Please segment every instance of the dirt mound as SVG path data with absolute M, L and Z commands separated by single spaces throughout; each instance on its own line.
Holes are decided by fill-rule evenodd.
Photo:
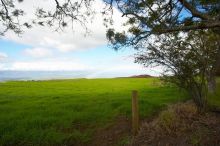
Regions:
M 134 146 L 192 146 L 198 145 L 205 146 L 220 146 L 220 114 L 212 113 L 198 114 L 197 110 L 195 106 L 191 101 L 186 103 L 182 103 L 170 106 L 168 109 L 160 113 L 158 117 L 152 121 L 144 123 L 141 128 L 138 135 L 134 139 L 131 145 Z

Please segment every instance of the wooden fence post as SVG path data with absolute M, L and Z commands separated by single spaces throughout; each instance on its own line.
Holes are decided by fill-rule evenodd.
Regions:
M 138 92 L 135 90 L 133 90 L 132 93 L 132 133 L 134 136 L 137 135 L 139 128 L 139 120 L 138 105 Z

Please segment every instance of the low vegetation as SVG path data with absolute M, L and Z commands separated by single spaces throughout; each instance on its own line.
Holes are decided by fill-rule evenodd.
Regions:
M 152 121 L 152 116 L 169 106 L 168 111 L 163 111 L 157 119 L 157 123 L 153 125 L 158 128 L 153 132 L 158 136 L 157 132 L 161 130 L 161 135 L 165 134 L 174 135 L 183 134 L 186 127 L 191 131 L 190 126 L 194 118 L 198 120 L 207 120 L 206 116 L 198 118 L 196 106 L 179 104 L 173 108 L 172 104 L 188 100 L 187 95 L 175 87 L 162 84 L 157 78 L 118 78 L 116 79 L 83 79 L 61 80 L 39 81 L 13 81 L 0 83 L 0 145 L 23 145 L 21 146 L 32 145 L 84 145 L 123 145 L 131 143 L 130 131 L 132 127 L 127 123 L 130 123 L 131 115 L 131 90 L 138 90 L 139 96 L 140 115 L 142 120 L 147 119 Z M 220 107 L 220 85 L 218 87 L 215 94 L 209 96 L 209 103 L 214 107 Z M 201 135 L 192 135 L 188 141 L 196 144 L 200 143 Z M 135 142 L 145 142 L 137 138 Z M 187 118 L 184 124 L 184 116 Z M 183 133 L 178 132 L 183 129 Z M 153 134 L 149 135 L 152 139 Z M 217 80 L 220 84 L 220 79 Z
M 0 83 L 0 145 L 65 145 L 75 144 L 82 145 L 87 143 L 91 143 L 94 134 L 96 130 L 109 125 L 116 121 L 117 117 L 122 115 L 130 119 L 131 111 L 131 90 L 137 89 L 139 93 L 140 112 L 141 118 L 146 118 L 151 116 L 162 108 L 167 106 L 168 104 L 184 100 L 186 96 L 180 95 L 179 90 L 174 87 L 162 86 L 158 79 L 154 78 L 119 78 L 117 79 L 85 79 L 63 80 L 39 81 L 13 81 L 2 83 Z
M 140 132 L 134 139 L 131 145 L 134 146 L 144 145 L 148 146 L 155 145 L 161 146 L 166 145 L 191 146 L 196 146 L 200 145 L 203 146 L 210 145 L 215 146 L 220 145 L 220 116 L 219 112 L 220 102 L 220 81 L 218 78 L 218 85 L 215 94 L 209 95 L 209 108 L 210 108 L 208 112 L 202 114 L 198 112 L 198 110 L 196 106 L 192 100 L 185 102 L 183 102 L 168 106 L 168 108 L 160 113 L 158 116 L 149 122 L 145 122 L 141 128 Z M 216 107 L 219 111 L 213 111 Z
M 148 146 L 155 145 L 162 146 L 167 145 L 190 146 L 197 146 L 199 145 L 204 146 L 209 145 L 216 146 L 220 144 L 220 137 L 219 139 L 220 131 L 220 115 L 216 113 L 210 112 L 203 114 L 199 114 L 195 105 L 192 101 L 184 103 L 179 103 L 171 106 L 166 110 L 161 112 L 158 117 L 153 120 L 153 121 L 148 123 L 144 123 L 138 135 L 135 139 L 131 145 L 134 146 L 139 146 L 144 145 Z

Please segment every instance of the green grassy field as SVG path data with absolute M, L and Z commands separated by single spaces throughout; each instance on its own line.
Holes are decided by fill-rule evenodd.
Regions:
M 146 118 L 157 112 L 168 104 L 186 99 L 184 95 L 174 87 L 162 86 L 157 78 L 150 78 L 146 79 L 142 78 L 119 78 L 115 79 L 84 79 L 62 80 L 40 81 L 13 81 L 2 83 L 0 83 L 0 145 L 62 145 L 78 141 L 85 142 L 89 142 L 96 128 L 105 126 L 113 121 L 118 115 L 124 115 L 130 118 L 131 112 L 131 90 L 138 90 L 139 94 L 139 105 L 141 118 Z M 83 131 L 76 127 L 80 124 L 81 127 L 85 127 Z
M 209 104 L 213 106 L 218 107 L 220 108 L 220 77 L 217 78 L 217 83 L 216 92 L 214 93 L 215 94 L 209 95 Z

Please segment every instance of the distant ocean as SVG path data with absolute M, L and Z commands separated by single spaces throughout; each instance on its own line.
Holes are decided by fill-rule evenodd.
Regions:
M 80 78 L 84 78 L 88 76 L 92 72 L 88 72 L 82 71 L 84 72 L 76 71 L 0 71 L 0 81 L 17 80 L 42 80 L 59 79 L 63 79 Z

